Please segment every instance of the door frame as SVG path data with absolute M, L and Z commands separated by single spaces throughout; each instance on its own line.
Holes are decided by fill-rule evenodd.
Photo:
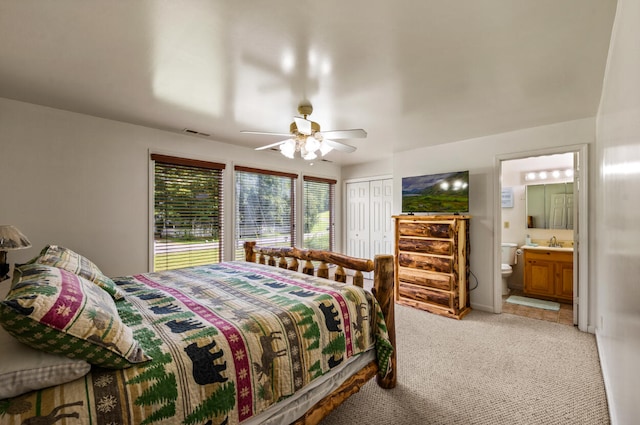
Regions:
M 573 303 L 574 319 L 581 331 L 588 332 L 589 304 L 589 271 L 588 267 L 589 249 L 589 212 L 588 203 L 589 181 L 589 167 L 588 144 L 580 144 L 507 154 L 503 154 L 495 156 L 494 175 L 494 209 L 496 213 L 494 219 L 494 286 L 494 313 L 502 313 L 501 246 L 501 231 L 502 217 L 501 196 L 502 162 L 539 156 L 567 153 L 577 153 L 577 162 L 574 158 L 574 191 L 577 191 L 577 203 L 574 209 L 574 292 Z

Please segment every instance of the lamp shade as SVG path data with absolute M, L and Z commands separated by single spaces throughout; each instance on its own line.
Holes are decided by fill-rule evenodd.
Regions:
M 5 251 L 21 249 L 31 247 L 31 244 L 27 237 L 20 232 L 15 226 L 11 225 L 0 225 L 0 251 Z

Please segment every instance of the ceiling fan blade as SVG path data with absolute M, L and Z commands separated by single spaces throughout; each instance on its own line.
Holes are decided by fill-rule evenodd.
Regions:
M 339 151 L 347 153 L 351 153 L 355 151 L 356 151 L 357 148 L 353 146 L 327 139 L 323 139 L 323 143 L 325 143 L 332 148 Z
M 303 118 L 298 117 L 294 117 L 294 120 L 299 133 L 306 135 L 311 135 L 312 130 L 312 126 L 311 121 L 308 120 Z
M 270 148 L 278 146 L 285 143 L 288 139 L 286 140 L 284 140 L 261 147 L 255 148 L 255 150 L 263 150 L 270 149 Z
M 333 139 L 340 139 L 363 138 L 367 138 L 367 132 L 362 129 L 349 129 L 347 130 L 339 130 L 321 131 L 320 133 L 323 137 L 327 137 Z
M 292 135 L 289 133 L 284 133 L 268 132 L 252 131 L 242 130 L 241 133 L 248 134 L 265 135 L 272 136 L 289 137 Z

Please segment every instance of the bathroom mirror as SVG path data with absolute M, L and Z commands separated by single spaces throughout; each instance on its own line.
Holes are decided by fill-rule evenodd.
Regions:
M 573 229 L 573 182 L 563 183 L 528 185 L 526 187 L 526 224 L 527 228 L 561 229 Z

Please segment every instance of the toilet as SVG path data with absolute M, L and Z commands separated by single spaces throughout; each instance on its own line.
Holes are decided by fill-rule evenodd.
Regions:
M 501 260 L 502 290 L 502 295 L 509 295 L 508 283 L 507 281 L 509 276 L 511 276 L 513 271 L 511 266 L 515 264 L 517 244 L 513 243 L 501 243 Z

